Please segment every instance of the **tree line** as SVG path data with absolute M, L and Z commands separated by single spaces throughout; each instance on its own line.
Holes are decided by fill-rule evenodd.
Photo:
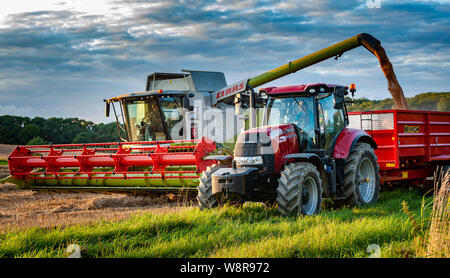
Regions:
M 0 117 L 0 143 L 5 144 L 37 145 L 46 144 L 94 143 L 111 142 L 116 142 L 120 141 L 115 122 L 105 124 L 101 123 L 97 124 L 91 121 L 75 118 L 47 118 L 37 117 L 33 118 L 17 116 L 4 115 Z M 450 92 L 442 93 L 423 93 L 407 99 L 411 109 L 420 110 L 450 111 Z M 370 100 L 366 98 L 356 98 L 353 103 L 347 105 L 348 111 L 363 111 L 392 109 L 394 105 L 393 100 L 389 98 L 381 100 Z M 346 97 L 348 101 L 351 98 Z
M 75 118 L 50 118 L 46 119 L 41 117 L 36 117 L 31 119 L 27 117 L 5 115 L 0 117 L 0 143 L 5 144 L 37 145 L 46 144 L 58 144 L 115 142 L 120 141 L 117 130 L 116 122 L 106 124 L 102 123 L 97 124 L 93 122 Z
M 445 111 L 450 111 L 450 92 L 434 93 L 429 92 L 425 93 L 419 94 L 413 97 L 406 98 L 409 104 L 410 109 L 417 110 Z M 355 98 L 353 104 L 348 104 L 347 107 L 348 111 L 360 111 L 383 110 L 388 110 L 394 108 L 394 103 L 392 98 L 388 98 L 381 100 L 370 100 L 366 98 Z M 346 100 L 351 100 L 350 98 L 346 97 Z

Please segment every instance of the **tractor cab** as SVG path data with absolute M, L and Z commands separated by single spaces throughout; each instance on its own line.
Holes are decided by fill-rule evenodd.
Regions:
M 255 104 L 262 103 L 261 99 L 265 100 L 263 105 L 259 106 L 262 115 L 259 127 L 251 128 L 241 133 L 237 140 L 234 152 L 234 159 L 238 167 L 255 166 L 264 170 L 264 174 L 271 174 L 280 172 L 285 162 L 284 156 L 294 153 L 304 154 L 309 153 L 317 155 L 318 159 L 326 160 L 332 156 L 333 146 L 338 134 L 348 125 L 348 118 L 344 98 L 347 93 L 347 86 L 316 84 L 262 88 L 256 96 Z M 264 158 L 255 160 L 257 164 L 250 162 L 252 157 L 260 157 Z
M 328 150 L 334 139 L 345 126 L 348 121 L 346 108 L 344 104 L 344 97 L 347 93 L 347 87 L 335 85 L 323 84 L 311 84 L 306 85 L 275 87 L 265 88 L 260 90 L 260 95 L 267 96 L 267 102 L 265 107 L 262 126 L 275 126 L 283 124 L 292 124 L 299 139 L 299 151 L 302 152 L 306 150 Z

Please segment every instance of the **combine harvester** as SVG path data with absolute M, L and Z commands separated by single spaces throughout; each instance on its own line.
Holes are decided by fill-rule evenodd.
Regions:
M 227 86 L 224 74 L 219 72 L 187 71 L 183 73 L 155 73 L 147 77 L 146 91 L 119 96 L 106 100 L 106 113 L 108 117 L 112 106 L 117 123 L 119 135 L 123 142 L 117 143 L 79 144 L 39 146 L 19 146 L 10 154 L 8 163 L 11 175 L 2 182 L 11 182 L 25 189 L 52 191 L 68 191 L 153 192 L 161 193 L 199 190 L 199 197 L 207 201 L 200 202 L 202 207 L 211 207 L 212 200 L 217 198 L 210 192 L 212 187 L 201 183 L 202 179 L 211 179 L 212 165 L 229 166 L 233 157 L 221 155 L 209 155 L 215 151 L 220 154 L 221 144 L 234 140 L 246 125 L 247 119 L 242 112 L 242 107 L 249 112 L 248 127 L 254 130 L 257 126 L 256 109 L 267 105 L 270 94 L 276 92 L 277 88 L 267 88 L 255 94 L 254 88 L 330 58 L 339 57 L 345 52 L 360 46 L 364 47 L 377 56 L 388 81 L 388 87 L 398 108 L 407 109 L 407 105 L 390 63 L 379 41 L 369 34 L 360 34 L 257 76 Z M 426 130 L 419 129 L 418 135 L 425 138 L 428 150 L 426 160 L 420 160 L 435 168 L 431 139 L 439 138 L 439 145 L 448 144 L 439 150 L 444 156 L 440 161 L 448 161 L 450 137 L 431 135 L 430 123 L 422 125 Z M 337 96 L 336 101 L 340 102 L 347 116 L 343 98 L 348 88 L 343 86 L 324 86 L 317 84 L 302 87 L 310 89 L 324 90 Z M 198 111 L 205 110 L 220 114 L 229 108 L 237 110 L 232 119 L 238 125 L 226 134 L 227 117 L 202 117 Z M 318 143 L 303 152 L 315 153 L 319 160 L 331 159 L 330 154 Z M 395 164 L 392 168 L 400 171 L 403 163 L 402 156 L 395 155 L 380 168 Z M 336 176 L 329 174 L 332 179 L 330 197 L 337 197 Z M 388 146 L 401 147 L 396 141 L 401 132 L 396 129 Z M 246 151 L 238 148 L 235 152 L 235 160 L 245 158 Z M 253 200 L 275 201 L 272 187 L 269 196 Z M 448 113 L 439 119 L 447 128 L 449 123 Z M 319 122 L 316 122 L 315 135 L 321 137 Z M 279 177 L 282 167 L 271 174 Z M 381 143 L 374 137 L 379 151 Z M 425 116 L 430 121 L 431 112 Z M 224 188 L 216 189 L 215 195 Z M 271 177 L 273 186 L 277 182 Z M 333 170 L 324 174 L 337 173 Z M 197 190 L 202 172 L 204 173 Z M 313 121 L 320 121 L 319 116 Z M 208 196 L 201 196 L 202 191 Z

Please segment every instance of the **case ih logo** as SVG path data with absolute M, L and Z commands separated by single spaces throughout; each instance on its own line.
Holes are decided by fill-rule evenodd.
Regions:
M 215 101 L 216 103 L 220 100 L 232 95 L 245 91 L 247 82 L 248 81 L 247 79 L 233 84 L 216 92 L 215 95 Z

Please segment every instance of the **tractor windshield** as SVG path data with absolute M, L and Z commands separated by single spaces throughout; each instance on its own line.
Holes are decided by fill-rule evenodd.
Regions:
M 270 125 L 291 124 L 295 124 L 302 132 L 307 142 L 309 148 L 313 148 L 314 132 L 314 118 L 313 99 L 312 97 L 294 96 L 288 96 L 284 97 L 271 97 L 267 107 L 267 124 Z

